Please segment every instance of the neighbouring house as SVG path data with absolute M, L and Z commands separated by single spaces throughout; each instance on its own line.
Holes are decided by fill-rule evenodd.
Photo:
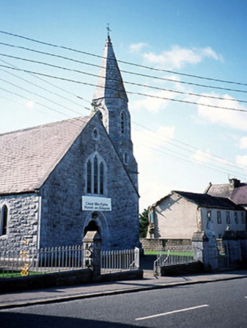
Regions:
M 244 208 L 236 204 L 229 199 L 221 197 L 216 197 L 206 194 L 177 191 L 172 191 L 171 193 L 158 201 L 149 208 L 149 219 L 148 238 L 167 239 L 167 240 L 176 239 L 191 239 L 194 233 L 198 231 L 207 231 L 209 228 L 209 224 L 211 225 L 210 230 L 213 226 L 216 238 L 221 238 L 226 230 L 239 231 L 245 231 L 246 225 L 246 213 Z
M 212 196 L 228 198 L 232 200 L 235 204 L 240 205 L 246 208 L 247 210 L 247 183 L 242 182 L 235 178 L 231 178 L 233 179 L 229 179 L 229 183 L 227 184 L 215 184 L 209 183 L 208 187 L 206 188 L 205 193 Z
M 137 163 L 133 154 L 133 145 L 131 139 L 131 124 L 127 96 L 109 35 L 108 35 L 97 85 L 93 98 L 94 108 L 91 115 L 43 125 L 0 135 L 0 236 L 0 240 L 8 243 L 18 250 L 24 242 L 33 248 L 73 245 L 80 244 L 87 231 L 98 231 L 102 240 L 102 249 L 120 249 L 133 248 L 139 245 L 139 205 Z

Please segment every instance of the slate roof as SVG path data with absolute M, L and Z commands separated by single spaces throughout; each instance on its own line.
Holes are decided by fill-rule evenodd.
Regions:
M 234 202 L 227 198 L 219 197 L 215 197 L 208 194 L 199 193 L 195 193 L 179 191 L 172 191 L 174 192 L 190 201 L 191 201 L 202 207 L 213 208 L 225 209 L 232 210 L 245 210 L 240 206 L 235 204 Z
M 230 184 L 220 184 L 214 185 L 210 184 L 208 188 L 206 189 L 205 193 L 210 194 L 208 195 L 219 197 L 230 198 L 235 204 L 242 205 L 246 205 L 247 203 L 247 183 L 241 183 L 241 181 L 238 185 L 233 188 L 232 188 Z
M 245 209 L 239 205 L 236 205 L 234 202 L 227 198 L 219 197 L 215 197 L 208 194 L 202 193 L 194 193 L 190 192 L 178 191 L 174 190 L 168 195 L 164 197 L 158 201 L 154 204 L 151 206 L 153 207 L 157 206 L 161 201 L 175 193 L 185 198 L 189 201 L 194 203 L 201 207 L 210 208 L 215 208 L 229 210 L 239 210 L 243 211 Z
M 40 188 L 54 168 L 64 155 L 77 137 L 84 128 L 91 118 L 91 116 L 87 116 L 58 122 L 3 134 L 0 135 L 0 194 L 8 194 L 34 191 Z

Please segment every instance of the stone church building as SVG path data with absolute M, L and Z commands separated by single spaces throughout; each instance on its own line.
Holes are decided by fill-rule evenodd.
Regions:
M 23 241 L 33 248 L 74 245 L 80 244 L 86 232 L 90 230 L 97 230 L 101 236 L 103 249 L 122 249 L 133 248 L 139 244 L 138 171 L 136 161 L 133 154 L 133 148 L 131 137 L 130 114 L 128 108 L 128 100 L 109 35 L 105 47 L 97 85 L 93 98 L 93 110 L 90 116 L 71 119 L 8 133 L 0 135 L 0 242 L 4 241 L 18 249 Z

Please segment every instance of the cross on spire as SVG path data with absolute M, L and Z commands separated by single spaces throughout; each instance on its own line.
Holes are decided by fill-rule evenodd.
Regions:
M 107 28 L 106 28 L 108 32 L 108 38 L 111 31 L 110 26 L 109 28 L 109 23 L 107 23 Z

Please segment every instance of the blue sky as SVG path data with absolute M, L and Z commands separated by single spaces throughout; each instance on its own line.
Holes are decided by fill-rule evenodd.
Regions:
M 228 178 L 235 177 L 247 182 L 247 112 L 247 82 L 246 78 L 247 64 L 246 28 L 247 4 L 246 0 L 189 0 L 185 1 L 167 0 L 128 0 L 122 1 L 104 0 L 86 1 L 82 0 L 58 1 L 0 0 L 1 9 L 0 18 L 2 31 L 53 44 L 67 47 L 91 54 L 102 55 L 107 33 L 106 26 L 110 24 L 112 42 L 129 97 L 129 107 L 132 119 L 132 136 L 136 158 L 139 164 L 140 211 L 173 190 L 181 190 L 202 193 L 209 183 L 227 183 Z M 98 67 L 60 59 L 57 55 L 100 66 L 101 58 L 48 46 L 0 32 L 1 51 L 0 64 L 13 69 L 1 67 L 0 84 L 0 133 L 83 115 L 88 115 L 94 87 L 84 83 L 96 84 L 97 78 L 88 74 L 98 75 Z M 81 82 L 74 83 L 31 74 L 16 70 L 18 68 Z M 85 72 L 81 74 L 31 62 L 32 60 L 43 62 Z M 56 55 L 50 56 L 18 48 L 16 46 Z M 10 56 L 25 58 L 29 61 L 24 61 Z M 122 62 L 130 62 L 136 65 L 129 65 Z M 144 64 L 147 68 L 137 67 Z M 191 77 L 195 75 L 202 78 Z

